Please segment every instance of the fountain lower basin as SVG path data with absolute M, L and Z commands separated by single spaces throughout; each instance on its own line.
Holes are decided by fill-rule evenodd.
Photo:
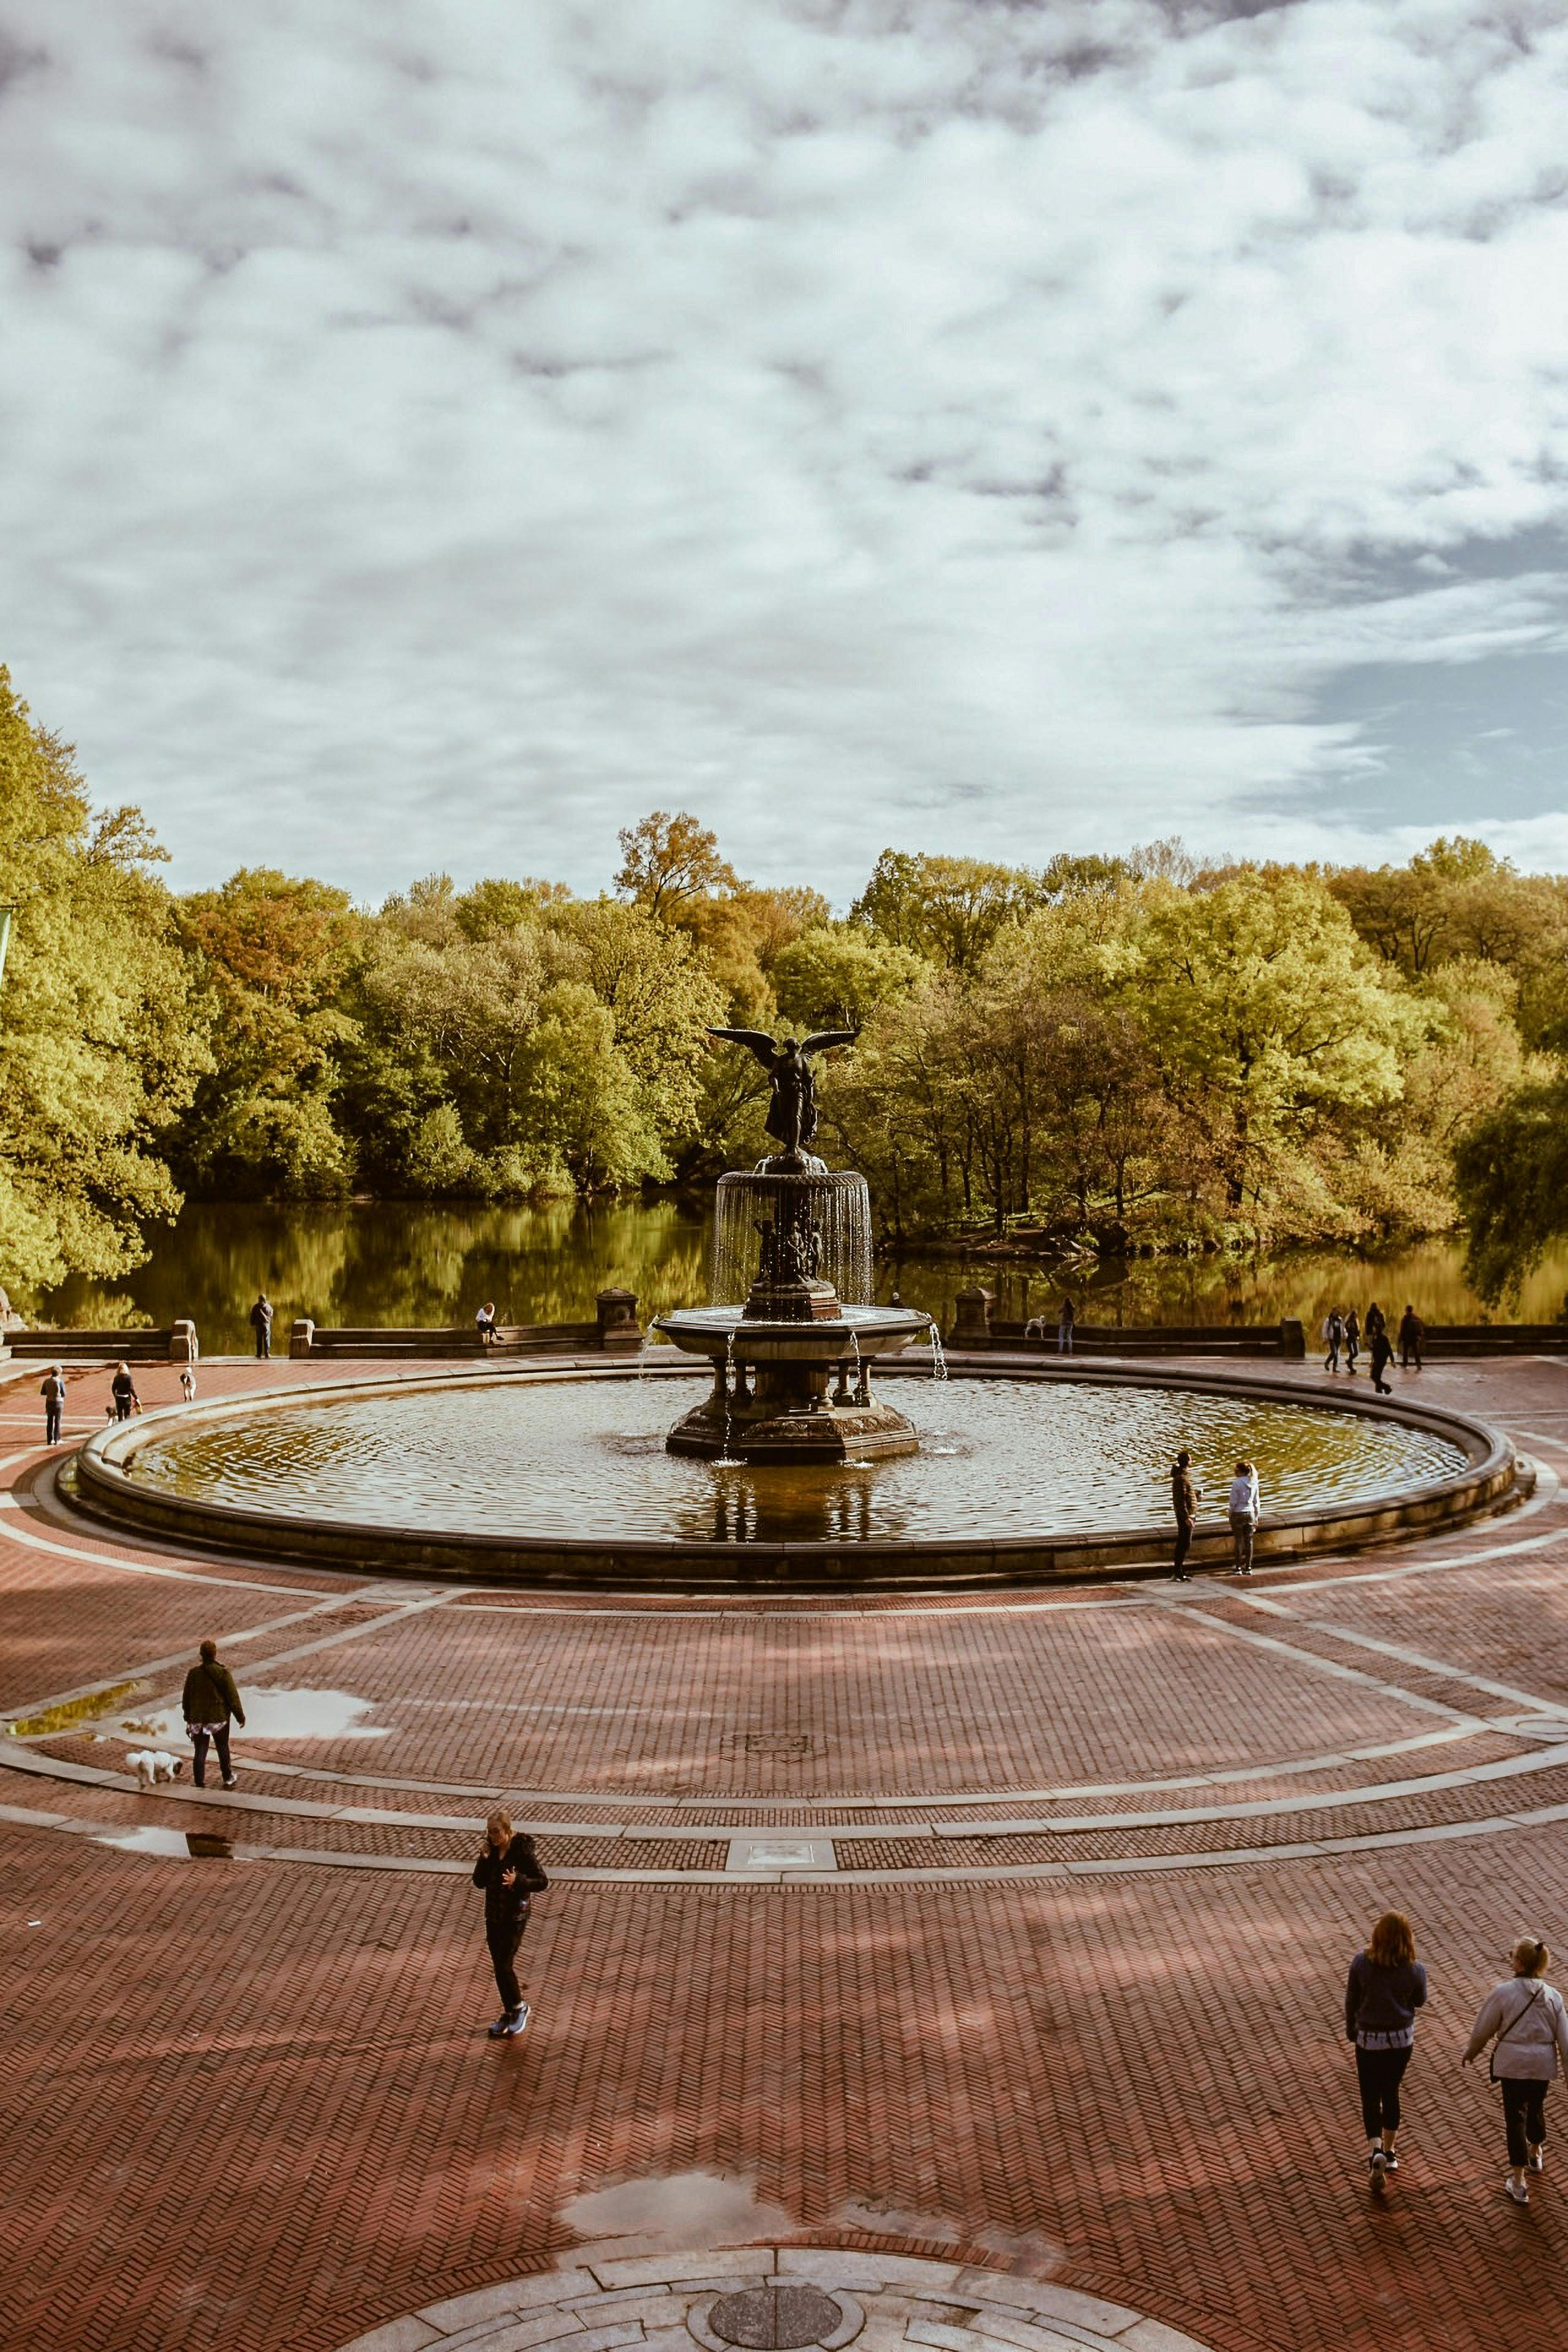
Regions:
M 773 1318 L 729 1307 L 669 1310 L 653 1327 L 683 1352 L 707 1359 L 714 1381 L 709 1396 L 684 1416 L 666 1438 L 668 1451 L 706 1458 L 827 1464 L 879 1458 L 916 1451 L 919 1433 L 905 1416 L 869 1392 L 869 1366 L 875 1358 L 900 1353 L 916 1340 L 930 1341 L 933 1329 L 929 1315 L 907 1308 L 846 1305 L 830 1295 L 821 1302 L 835 1311 L 814 1317 Z

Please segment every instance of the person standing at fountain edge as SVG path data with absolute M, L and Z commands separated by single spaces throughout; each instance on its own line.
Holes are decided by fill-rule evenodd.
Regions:
M 39 1391 L 45 1402 L 46 1421 L 46 1444 L 53 1445 L 61 1442 L 63 1420 L 63 1407 L 67 1393 L 62 1367 L 54 1364 L 47 1372 Z
M 1398 2169 L 1396 2137 L 1401 2118 L 1400 2088 L 1416 2038 L 1415 2011 L 1426 2002 L 1426 1970 L 1415 1961 L 1415 1939 L 1410 1921 L 1403 1913 L 1389 1911 L 1379 1917 L 1366 1946 L 1352 1961 L 1345 1990 L 1345 2036 L 1354 2044 L 1363 2125 L 1369 2143 L 1368 2161 L 1373 2191 L 1381 2195 L 1387 2175 Z
M 858 1033 L 853 1030 L 816 1033 L 800 1042 L 789 1037 L 777 1044 L 764 1033 L 736 1028 L 708 1028 L 709 1036 L 743 1045 L 768 1073 L 773 1093 L 764 1130 L 781 1143 L 786 1155 L 798 1155 L 808 1149 L 816 1132 L 815 1082 L 808 1057 L 815 1053 L 854 1042 Z
M 1415 1370 L 1422 1370 L 1422 1343 L 1425 1334 L 1425 1325 L 1411 1304 L 1407 1304 L 1398 1328 L 1398 1340 L 1402 1370 L 1411 1369 L 1413 1357 Z
M 1254 1539 L 1260 1511 L 1260 1490 L 1255 1465 L 1245 1459 L 1237 1460 L 1228 1496 L 1227 1511 L 1235 1554 L 1235 1574 L 1251 1576 Z
M 237 1785 L 230 1753 L 229 1717 L 243 1727 L 246 1720 L 237 1688 L 230 1671 L 218 1659 L 216 1642 L 207 1638 L 200 1643 L 199 1661 L 187 1674 L 183 1689 L 182 1711 L 194 1750 L 193 1779 L 197 1789 L 204 1786 L 209 1740 L 216 1748 L 225 1789 Z
M 1338 1307 L 1331 1308 L 1323 1324 L 1321 1334 L 1328 1347 L 1323 1368 L 1326 1371 L 1338 1372 L 1341 1346 L 1344 1343 L 1345 1327 Z
M 1184 1581 L 1192 1580 L 1185 1563 L 1193 1535 L 1197 1504 L 1197 1491 L 1191 1475 L 1191 1457 L 1189 1450 L 1182 1449 L 1177 1455 L 1171 1470 L 1173 1502 L 1176 1522 L 1175 1551 L 1171 1580 Z
M 1491 2076 L 1501 2087 L 1509 2166 L 1504 2192 L 1518 2205 L 1530 2202 L 1526 2174 L 1543 2171 L 1546 2133 L 1544 2107 L 1548 2087 L 1557 2074 L 1559 2052 L 1568 2059 L 1568 2015 L 1562 1993 L 1542 1979 L 1552 1956 L 1539 1936 L 1521 1937 L 1511 1954 L 1512 1977 L 1497 1985 L 1479 2009 L 1462 2063 L 1468 2066 L 1492 2042 Z
M 1058 1353 L 1072 1353 L 1076 1317 L 1074 1303 L 1070 1296 L 1065 1296 L 1062 1301 L 1058 1321 Z
M 510 1814 L 499 1808 L 488 1817 L 486 1843 L 475 1864 L 471 1883 L 484 1891 L 486 1939 L 503 2012 L 488 2030 L 490 2039 L 519 2035 L 526 2029 L 531 2011 L 522 1998 L 515 1966 L 517 1950 L 529 1918 L 531 1895 L 544 1890 L 550 1882 L 539 1862 L 532 1837 L 514 1831 Z
M 270 1333 L 275 1311 L 266 1294 L 261 1292 L 250 1311 L 248 1319 L 255 1334 L 256 1344 L 255 1352 L 258 1360 L 266 1360 L 270 1359 Z

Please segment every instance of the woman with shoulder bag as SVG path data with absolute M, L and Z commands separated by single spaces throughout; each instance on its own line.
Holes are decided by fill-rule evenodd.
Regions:
M 1504 2191 L 1517 2205 L 1530 2202 L 1526 2172 L 1542 2173 L 1544 2162 L 1546 2093 L 1557 2072 L 1559 2052 L 1568 2059 L 1568 2010 L 1559 1990 L 1543 1980 L 1551 1956 L 1542 1938 L 1527 1936 L 1518 1942 L 1511 1956 L 1512 1977 L 1495 1987 L 1479 2011 L 1463 2063 L 1468 2064 L 1492 2042 L 1490 2076 L 1501 2088 L 1509 2161 Z
M 1387 2176 L 1398 2169 L 1396 2137 L 1400 2122 L 1400 2086 L 1414 2049 L 1416 2009 L 1426 2004 L 1427 1987 L 1426 1969 L 1416 1962 L 1415 1932 L 1406 1916 L 1391 1910 L 1378 1919 L 1366 1947 L 1352 1959 L 1345 1996 L 1345 2031 L 1354 2046 L 1364 2128 L 1369 2141 L 1368 2161 L 1373 2192 L 1383 2194 Z

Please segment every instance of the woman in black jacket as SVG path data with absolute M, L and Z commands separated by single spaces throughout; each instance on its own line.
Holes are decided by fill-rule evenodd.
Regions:
M 484 1888 L 486 1937 L 497 1986 L 503 2005 L 502 2015 L 488 2030 L 491 2039 L 521 2034 L 531 2013 L 521 1991 L 515 1966 L 516 1954 L 529 1917 L 531 1895 L 544 1890 L 549 1883 L 538 1859 L 533 1840 L 524 1833 L 514 1833 L 510 1815 L 499 1809 L 488 1818 L 486 1843 L 473 1869 L 473 1885 Z
M 1405 1915 L 1390 1911 L 1378 1919 L 1367 1945 L 1351 1962 L 1345 1998 L 1346 2037 L 1354 2043 L 1363 2122 L 1369 2143 L 1368 2161 L 1373 2191 L 1382 2194 L 1387 2176 L 1397 2170 L 1396 2136 L 1400 2121 L 1400 2085 L 1414 2048 L 1416 2010 L 1425 2004 L 1427 1990 L 1426 1969 L 1416 1962 L 1414 1929 Z

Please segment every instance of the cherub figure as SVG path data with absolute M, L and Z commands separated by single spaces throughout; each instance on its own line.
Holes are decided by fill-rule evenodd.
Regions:
M 772 1087 L 772 1099 L 765 1125 L 766 1132 L 777 1139 L 786 1153 L 800 1153 L 813 1143 L 817 1125 L 814 1076 L 807 1057 L 817 1052 L 854 1042 L 858 1031 L 818 1032 L 800 1042 L 789 1037 L 777 1044 L 764 1033 L 735 1028 L 709 1028 L 708 1034 L 746 1046 L 768 1073 Z

